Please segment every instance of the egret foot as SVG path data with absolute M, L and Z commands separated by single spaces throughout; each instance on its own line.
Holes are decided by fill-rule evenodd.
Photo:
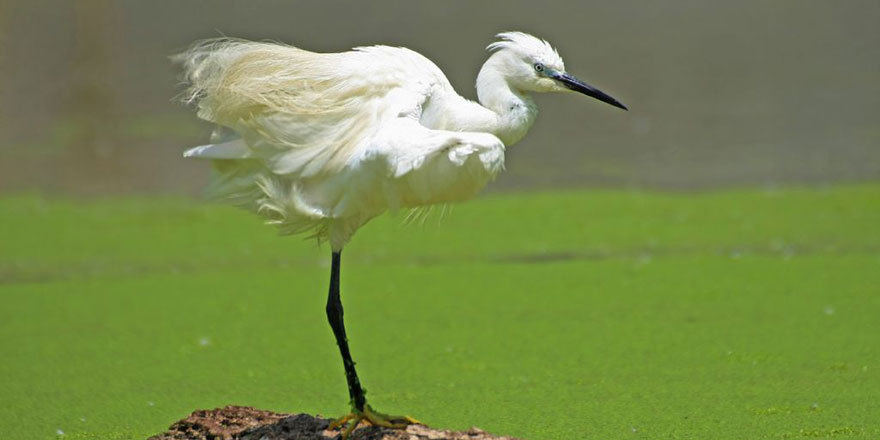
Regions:
M 374 410 L 368 405 L 365 405 L 363 412 L 355 409 L 350 413 L 330 423 L 328 428 L 332 430 L 348 425 L 342 434 L 341 439 L 346 440 L 358 425 L 363 421 L 371 425 L 394 429 L 405 429 L 408 425 L 415 424 L 424 424 L 413 418 L 408 416 L 394 416 L 381 413 Z

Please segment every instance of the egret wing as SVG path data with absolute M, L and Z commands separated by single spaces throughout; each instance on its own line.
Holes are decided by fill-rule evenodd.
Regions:
M 389 177 L 386 190 L 389 208 L 422 206 L 430 204 L 460 201 L 470 198 L 503 169 L 505 147 L 501 140 L 492 134 L 477 132 L 464 132 L 430 129 L 422 125 L 415 118 L 403 117 L 386 122 L 365 155 L 367 161 L 378 160 L 385 164 Z
M 335 173 L 342 169 L 372 137 L 383 121 L 404 114 L 418 114 L 422 103 L 436 84 L 449 84 L 436 66 L 421 55 L 407 49 L 378 46 L 359 48 L 348 52 L 320 54 L 281 44 L 227 39 L 203 41 L 175 58 L 183 65 L 189 88 L 184 100 L 198 104 L 198 117 L 237 131 L 248 151 L 240 150 L 241 157 L 260 158 L 273 173 L 305 178 Z M 230 149 L 211 146 L 201 150 L 202 156 L 213 157 L 212 150 L 217 148 L 216 155 L 229 158 Z

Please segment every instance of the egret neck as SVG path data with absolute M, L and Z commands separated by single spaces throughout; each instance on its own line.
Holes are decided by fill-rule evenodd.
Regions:
M 498 137 L 505 145 L 509 146 L 523 138 L 535 120 L 537 113 L 537 108 L 531 97 L 524 91 L 512 86 L 510 77 L 505 74 L 504 64 L 505 58 L 499 53 L 495 53 L 484 63 L 477 77 L 476 86 L 478 98 L 481 105 L 496 115 L 491 121 L 491 126 L 482 128 Z

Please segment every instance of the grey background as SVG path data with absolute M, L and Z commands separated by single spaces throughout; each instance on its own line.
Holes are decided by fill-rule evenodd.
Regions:
M 208 176 L 207 164 L 180 159 L 182 149 L 205 142 L 210 129 L 172 99 L 180 89 L 176 72 L 166 57 L 197 39 L 221 35 L 278 40 L 316 51 L 341 51 L 357 45 L 382 44 L 408 46 L 435 60 L 461 94 L 475 99 L 473 82 L 496 32 L 519 29 L 547 39 L 558 48 L 570 71 L 625 102 L 632 110 L 626 113 L 585 97 L 571 95 L 537 96 L 541 112 L 529 136 L 508 150 L 508 170 L 491 186 L 495 190 L 574 186 L 613 186 L 684 189 L 876 180 L 880 169 L 880 1 L 765 1 L 469 2 L 214 1 L 6 0 L 0 9 L 0 191 L 37 191 L 83 194 L 150 192 L 197 194 Z

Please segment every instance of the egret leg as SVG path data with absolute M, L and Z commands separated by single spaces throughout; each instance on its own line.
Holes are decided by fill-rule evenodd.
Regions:
M 331 277 L 326 311 L 329 323 L 332 329 L 343 360 L 351 403 L 355 412 L 363 412 L 366 402 L 365 393 L 360 384 L 355 367 L 355 363 L 352 359 L 348 345 L 343 319 L 343 308 L 340 297 L 339 285 L 341 258 L 341 250 L 332 252 Z
M 346 439 L 361 421 L 377 426 L 396 429 L 402 429 L 411 424 L 422 424 L 417 420 L 407 416 L 392 416 L 375 411 L 366 403 L 365 392 L 360 384 L 348 345 L 343 319 L 343 309 L 340 296 L 340 277 L 341 251 L 333 251 L 332 256 L 330 286 L 326 308 L 327 317 L 337 342 L 343 360 L 352 408 L 351 413 L 331 423 L 330 430 L 349 424 L 342 434 L 342 440 Z

